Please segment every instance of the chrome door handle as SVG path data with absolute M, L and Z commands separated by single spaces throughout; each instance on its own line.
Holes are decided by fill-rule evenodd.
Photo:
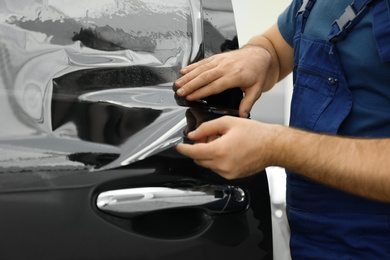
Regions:
M 198 187 L 184 188 L 152 187 L 136 188 L 113 190 L 100 193 L 97 199 L 96 204 L 99 209 L 105 212 L 117 215 L 127 215 L 140 214 L 160 210 L 178 208 L 195 207 L 203 209 L 212 214 L 235 212 L 244 210 L 248 208 L 249 200 L 245 191 L 239 187 L 235 186 L 219 185 L 207 185 Z

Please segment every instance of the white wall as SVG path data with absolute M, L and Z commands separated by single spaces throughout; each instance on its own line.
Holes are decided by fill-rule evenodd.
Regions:
M 292 0 L 275 0 L 271 1 L 265 0 L 232 0 L 235 16 L 240 46 L 243 46 L 250 39 L 254 36 L 264 32 L 276 22 L 279 15 L 289 4 Z M 263 94 L 259 101 L 254 106 L 251 113 L 251 118 L 257 120 L 269 123 L 287 124 L 289 119 L 289 111 L 292 88 L 291 83 L 291 76 L 282 81 L 270 91 Z
M 232 0 L 234 10 L 235 14 L 239 40 L 241 45 L 246 43 L 250 38 L 265 31 L 276 22 L 278 15 L 287 7 L 291 0 L 247 0 Z

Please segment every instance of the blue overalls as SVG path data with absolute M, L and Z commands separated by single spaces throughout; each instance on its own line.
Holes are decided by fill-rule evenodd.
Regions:
M 296 173 L 287 172 L 287 211 L 291 233 L 290 248 L 293 259 L 390 259 L 390 204 L 380 202 L 345 193 L 316 183 Z M 293 73 L 294 89 L 291 109 L 290 126 L 314 132 L 337 134 L 342 123 L 350 112 L 352 105 L 352 97 L 342 65 L 335 45 L 338 41 L 343 40 L 366 13 L 367 9 L 375 5 L 376 13 L 380 13 L 384 6 L 387 9 L 385 0 L 373 1 L 357 0 L 347 8 L 343 16 L 334 23 L 328 40 L 317 39 L 303 34 L 305 23 L 316 0 L 305 1 L 297 15 L 297 25 L 294 40 L 294 69 Z M 375 31 L 382 60 L 390 61 L 390 50 L 389 31 L 385 32 L 378 25 Z M 383 16 L 379 14 L 377 18 L 381 25 L 390 21 L 386 11 Z

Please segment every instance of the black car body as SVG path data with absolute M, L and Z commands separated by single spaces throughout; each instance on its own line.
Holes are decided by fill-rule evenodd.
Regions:
M 173 83 L 180 75 L 179 70 L 186 65 L 217 53 L 237 48 L 237 40 L 231 3 L 225 0 L 178 0 L 46 1 L 30 0 L 18 1 L 0 0 L 0 125 L 0 259 L 245 259 L 272 259 L 272 234 L 268 187 L 266 175 L 262 173 L 240 180 L 228 181 L 208 170 L 195 165 L 193 161 L 178 154 L 174 148 L 176 143 L 187 141 L 184 134 L 204 121 L 228 114 L 235 115 L 243 93 L 236 89 L 191 103 L 175 96 Z

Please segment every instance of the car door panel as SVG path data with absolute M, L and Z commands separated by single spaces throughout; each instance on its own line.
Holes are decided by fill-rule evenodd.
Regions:
M 93 183 L 85 183 L 75 187 L 74 182 L 79 180 L 56 180 L 56 182 L 66 184 L 61 188 L 38 189 L 30 191 L 17 192 L 13 191 L 3 192 L 0 197 L 3 212 L 0 216 L 1 230 L 1 242 L 2 247 L 7 249 L 0 252 L 1 259 L 29 259 L 32 255 L 34 259 L 115 259 L 174 259 L 178 258 L 193 259 L 200 257 L 207 259 L 232 259 L 236 257 L 271 259 L 272 239 L 266 181 L 263 174 L 235 183 L 247 190 L 252 191 L 250 205 L 247 210 L 222 214 L 212 214 L 201 208 L 193 207 L 176 208 L 129 216 L 118 216 L 102 212 L 96 205 L 96 198 L 101 192 L 119 188 L 160 186 L 171 187 L 182 187 L 207 183 L 227 183 L 211 173 L 195 173 L 184 176 L 177 173 L 179 167 L 168 174 L 161 173 L 159 169 L 147 169 L 115 170 L 87 179 Z M 261 188 L 254 193 L 251 185 Z M 209 174 L 208 179 L 202 178 L 203 174 Z
M 238 106 L 242 98 L 242 92 L 236 88 L 191 103 L 175 95 L 173 82 L 180 76 L 179 70 L 188 64 L 221 52 L 238 48 L 232 4 L 224 0 L 188 0 L 70 1 L 66 2 L 25 0 L 17 4 L 8 0 L 0 1 L 0 168 L 0 259 L 272 259 L 272 231 L 267 178 L 264 172 L 240 180 L 226 180 L 209 170 L 196 165 L 193 161 L 177 153 L 173 146 L 180 142 L 190 142 L 185 135 L 203 122 L 227 115 L 238 116 Z

